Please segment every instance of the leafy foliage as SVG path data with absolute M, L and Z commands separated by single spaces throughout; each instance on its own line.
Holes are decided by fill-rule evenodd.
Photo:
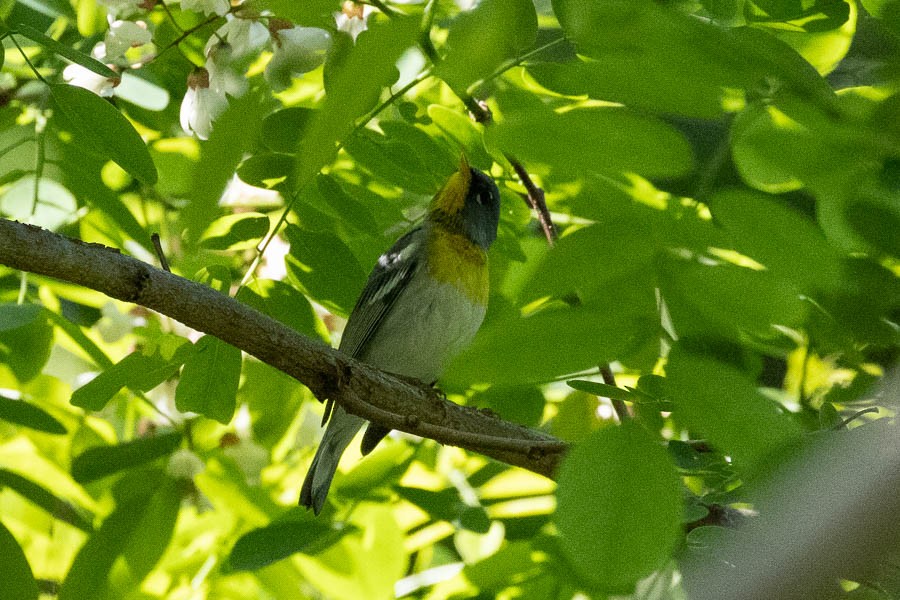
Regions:
M 692 2 L 593 0 L 380 1 L 365 5 L 335 1 L 8 0 L 0 3 L 0 214 L 154 261 L 153 233 L 174 273 L 205 283 L 325 343 L 337 337 L 377 256 L 422 217 L 426 203 L 458 165 L 460 154 L 498 181 L 503 201 L 499 238 L 491 250 L 491 295 L 487 318 L 475 342 L 451 364 L 438 386 L 452 398 L 573 443 L 556 483 L 458 449 L 394 434 L 362 461 L 351 446 L 320 517 L 296 509 L 298 490 L 320 435 L 321 407 L 302 385 L 213 337 L 88 290 L 0 267 L 0 578 L 3 598 L 227 598 L 684 598 L 681 571 L 697 561 L 718 565 L 720 548 L 774 496 L 790 506 L 792 490 L 771 489 L 782 468 L 822 439 L 838 448 L 849 432 L 895 426 L 896 390 L 877 391 L 900 350 L 900 95 L 900 7 L 890 0 L 703 0 Z M 900 598 L 894 563 L 879 556 L 867 568 L 831 574 L 834 598 Z M 532 182 L 541 187 L 560 237 L 549 245 L 522 199 Z

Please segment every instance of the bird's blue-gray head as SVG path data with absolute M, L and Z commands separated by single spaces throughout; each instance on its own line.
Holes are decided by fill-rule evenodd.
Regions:
M 471 172 L 470 184 L 461 213 L 464 232 L 472 241 L 487 250 L 496 238 L 500 211 L 500 196 L 498 188 L 494 181 L 486 174 L 473 168 Z

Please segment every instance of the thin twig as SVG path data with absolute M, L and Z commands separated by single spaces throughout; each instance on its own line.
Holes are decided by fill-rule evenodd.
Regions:
M 152 233 L 151 236 L 151 240 L 153 244 L 155 249 L 162 269 L 168 272 L 171 272 L 169 265 L 164 252 L 161 245 L 160 237 L 158 233 Z
M 633 417 L 626 403 L 620 399 L 610 399 L 610 400 L 620 422 L 623 422 Z M 600 365 L 600 374 L 605 384 L 612 386 L 616 386 L 616 382 L 615 377 L 608 363 L 604 363 Z
M 522 164 L 509 155 L 505 155 L 520 179 L 527 191 L 525 199 L 528 204 L 534 211 L 549 245 L 552 247 L 557 239 L 557 232 L 554 226 L 548 209 L 546 205 L 545 194 L 542 188 L 538 187 L 533 181 L 527 171 Z

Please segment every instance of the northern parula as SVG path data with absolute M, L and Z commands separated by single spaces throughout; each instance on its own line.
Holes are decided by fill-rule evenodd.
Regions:
M 485 315 L 489 288 L 487 251 L 497 235 L 500 198 L 498 188 L 491 178 L 468 165 L 464 156 L 459 168 L 433 198 L 423 224 L 404 235 L 378 259 L 347 322 L 339 347 L 341 351 L 385 371 L 434 383 L 449 361 L 471 342 Z M 300 503 L 318 514 L 322 509 L 341 456 L 366 421 L 329 402 L 326 406 L 327 428 L 302 486 Z M 368 454 L 390 430 L 369 422 L 361 444 L 362 455 Z

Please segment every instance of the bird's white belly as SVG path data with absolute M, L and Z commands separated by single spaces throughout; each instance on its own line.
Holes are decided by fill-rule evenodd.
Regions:
M 485 314 L 485 307 L 474 303 L 457 288 L 452 285 L 431 281 L 424 285 L 425 279 L 421 274 L 410 282 L 367 346 L 360 359 L 385 371 L 416 378 L 429 383 L 437 379 L 451 359 L 469 344 L 480 326 Z

